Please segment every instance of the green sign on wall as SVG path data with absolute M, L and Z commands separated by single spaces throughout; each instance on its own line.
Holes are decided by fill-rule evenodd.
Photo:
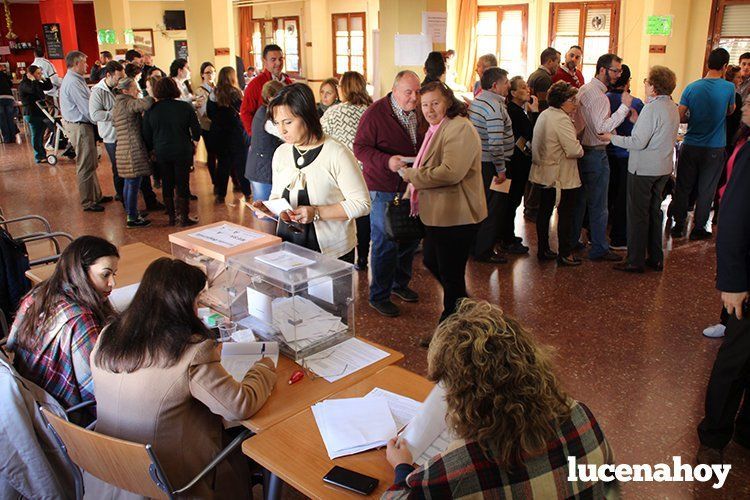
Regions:
M 97 31 L 97 39 L 99 44 L 113 44 L 117 43 L 115 31 L 110 29 L 102 29 Z
M 134 33 L 132 29 L 128 29 L 124 31 L 125 44 L 130 45 L 134 45 L 135 41 Z
M 647 20 L 647 26 L 646 33 L 647 35 L 670 36 L 672 32 L 672 16 L 649 16 Z

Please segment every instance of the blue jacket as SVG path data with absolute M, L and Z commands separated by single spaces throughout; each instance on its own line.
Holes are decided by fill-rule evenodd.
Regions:
M 261 106 L 254 115 L 252 125 L 251 146 L 246 166 L 245 177 L 252 182 L 258 182 L 266 184 L 272 184 L 272 161 L 275 151 L 284 142 L 275 136 L 266 132 L 265 128 L 266 116 L 266 106 Z

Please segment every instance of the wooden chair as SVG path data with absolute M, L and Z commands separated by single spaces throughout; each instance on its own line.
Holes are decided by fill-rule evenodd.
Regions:
M 67 455 L 76 478 L 76 498 L 83 499 L 83 478 L 79 468 L 107 483 L 139 495 L 151 498 L 172 498 L 188 491 L 212 470 L 246 439 L 253 435 L 250 430 L 245 430 L 239 435 L 225 448 L 194 478 L 186 485 L 179 489 L 173 489 L 160 464 L 150 444 L 135 443 L 107 436 L 78 426 L 67 421 L 40 407 L 39 409 L 56 438 L 59 446 Z

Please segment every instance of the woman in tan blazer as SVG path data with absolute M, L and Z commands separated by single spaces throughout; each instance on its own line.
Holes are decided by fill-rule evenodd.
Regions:
M 92 354 L 92 372 L 97 402 L 97 432 L 126 440 L 151 444 L 169 479 L 176 488 L 184 485 L 201 470 L 222 448 L 222 418 L 231 421 L 245 420 L 258 411 L 270 394 L 277 378 L 271 359 L 262 360 L 249 369 L 241 382 L 235 381 L 220 364 L 221 349 L 196 314 L 197 298 L 207 282 L 203 271 L 178 260 L 163 257 L 150 265 L 131 304 L 121 317 L 102 331 Z M 203 498 L 247 498 L 249 494 L 249 470 L 241 453 L 237 453 L 189 491 L 187 496 Z M 97 481 L 87 482 L 87 494 L 91 493 L 93 498 L 111 498 L 114 488 Z
M 559 266 L 576 266 L 581 264 L 580 260 L 572 255 L 572 229 L 574 209 L 581 184 L 578 168 L 577 159 L 583 156 L 583 149 L 577 138 L 575 126 L 571 118 L 577 109 L 576 94 L 578 89 L 561 80 L 550 87 L 547 96 L 548 108 L 541 113 L 534 128 L 534 139 L 532 145 L 532 163 L 530 179 L 540 194 L 540 203 L 536 223 L 538 243 L 538 257 L 540 261 L 557 259 Z M 558 253 L 553 253 L 549 246 L 549 225 L 556 198 L 556 189 L 562 190 L 558 209 Z
M 444 309 L 440 318 L 441 322 L 453 313 L 459 299 L 467 296 L 465 281 L 465 268 L 477 231 L 479 223 L 488 216 L 481 172 L 481 141 L 475 129 L 467 117 L 466 106 L 455 98 L 452 91 L 443 82 L 430 82 L 421 88 L 421 111 L 429 126 L 413 168 L 394 168 L 410 185 L 412 212 L 419 215 L 426 228 L 423 259 L 425 265 L 440 283 L 444 292 Z M 429 343 L 427 338 L 422 345 Z

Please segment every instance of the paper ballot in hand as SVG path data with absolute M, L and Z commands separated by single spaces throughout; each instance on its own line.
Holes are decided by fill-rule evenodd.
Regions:
M 430 393 L 417 414 L 409 423 L 399 438 L 406 440 L 409 449 L 417 464 L 421 464 L 420 459 L 424 459 L 423 455 L 429 450 L 431 456 L 438 452 L 443 451 L 444 447 L 436 451 L 433 445 L 437 442 L 445 441 L 447 429 L 446 422 L 447 407 L 444 390 L 441 385 L 437 384 Z

